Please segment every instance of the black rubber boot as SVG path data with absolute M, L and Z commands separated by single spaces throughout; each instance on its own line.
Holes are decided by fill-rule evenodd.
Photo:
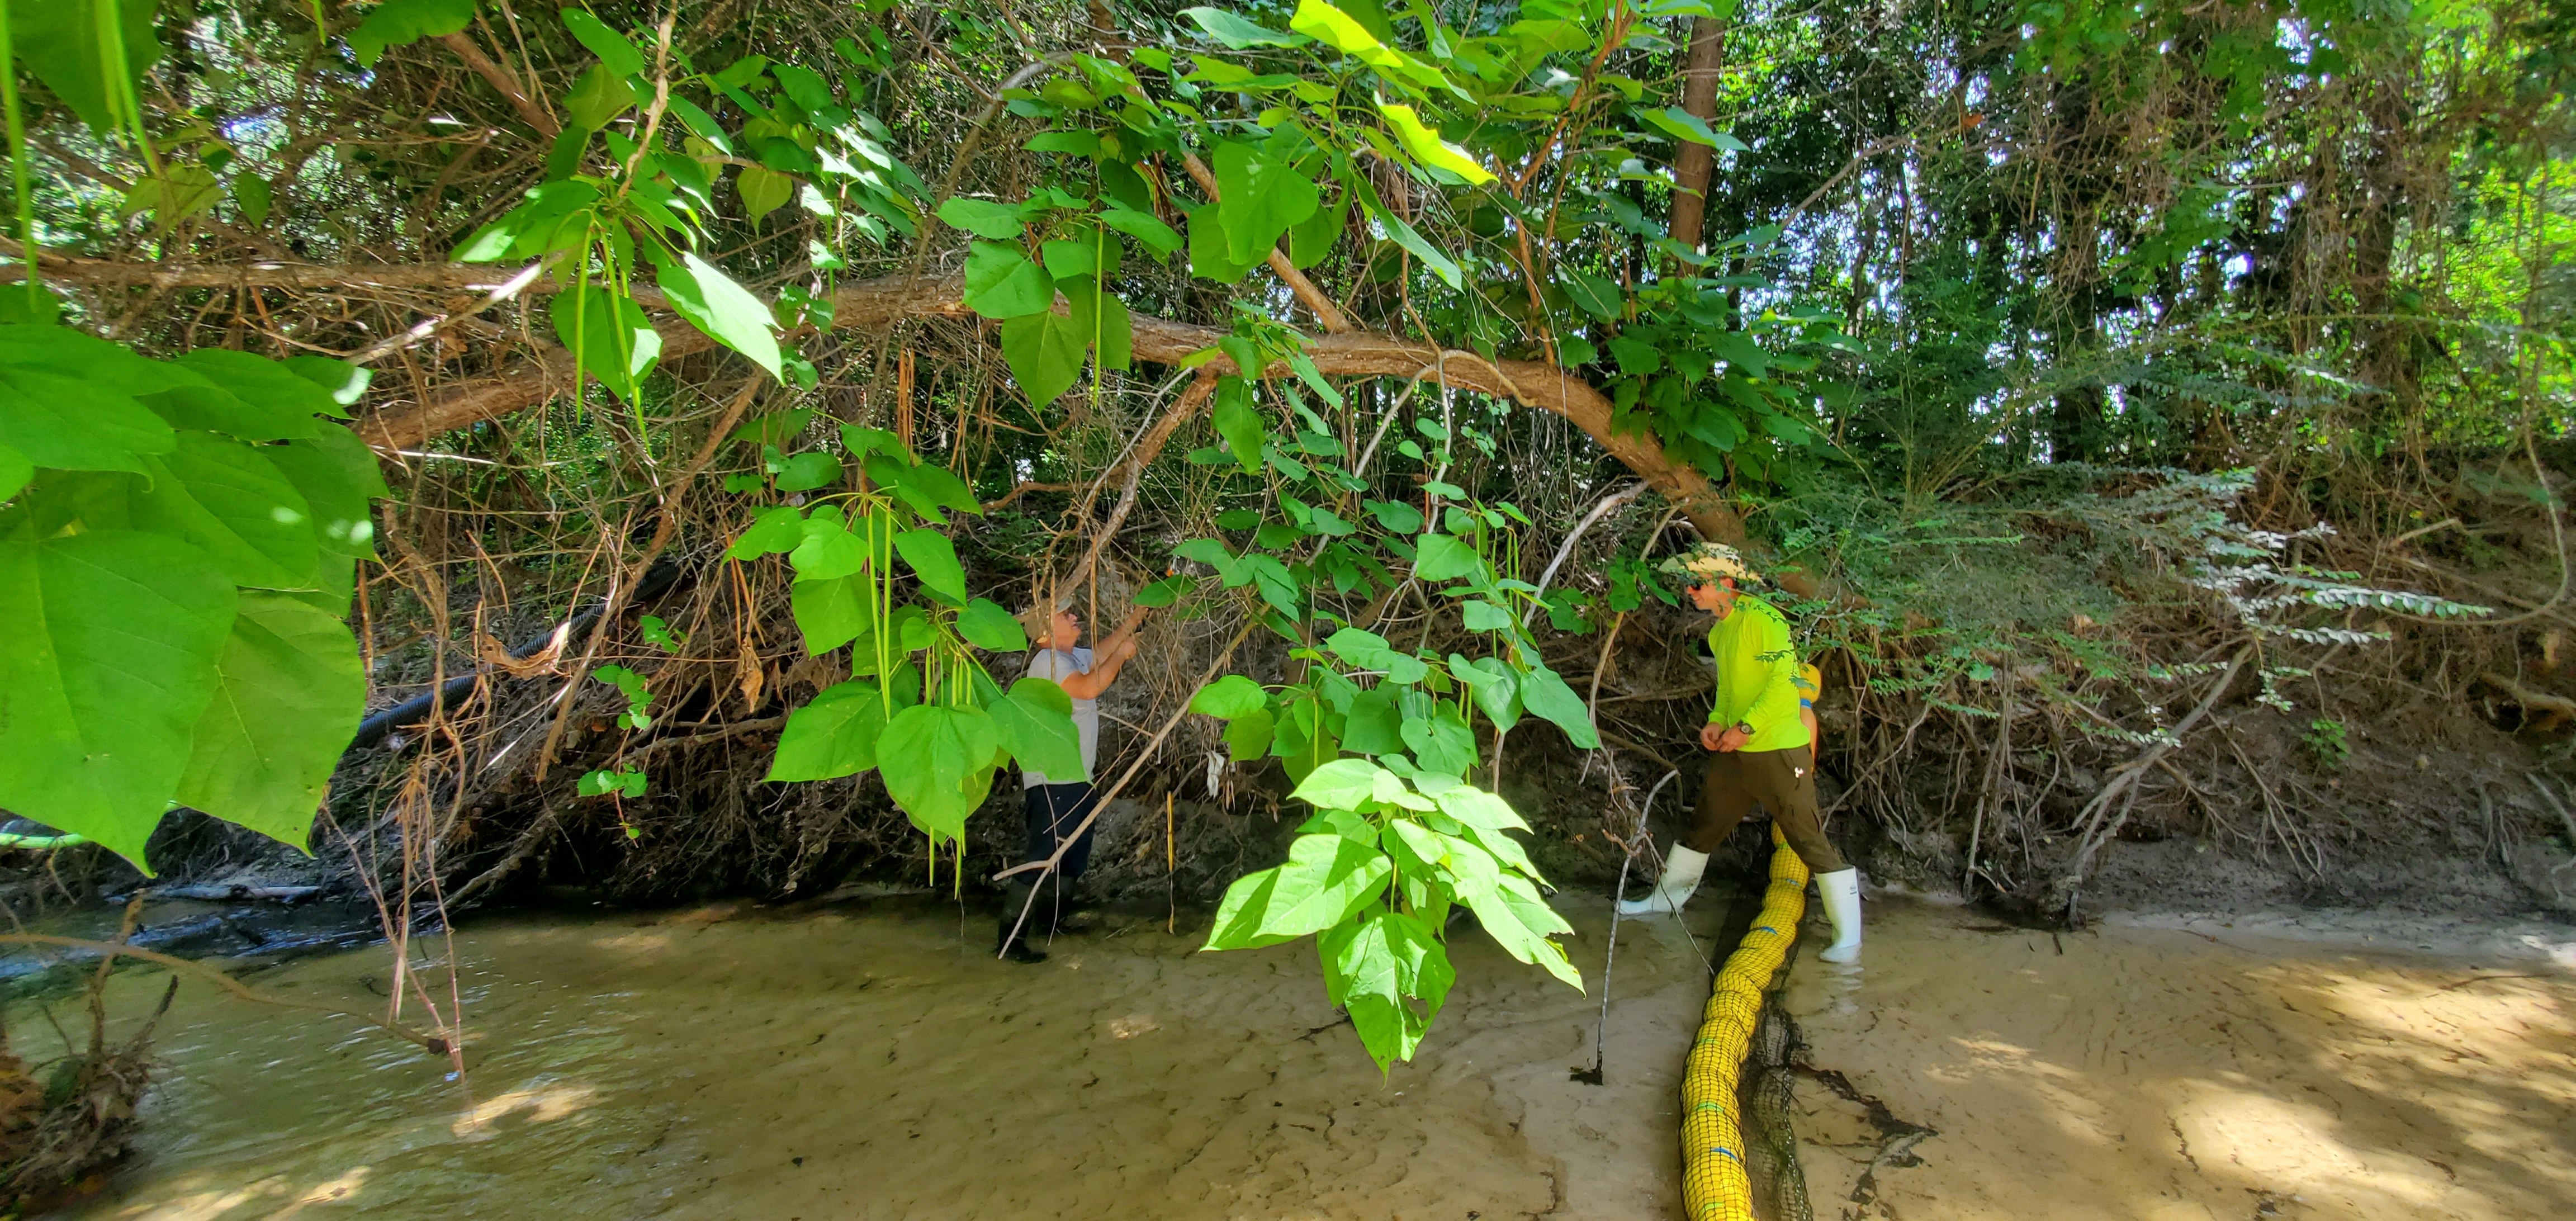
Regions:
M 1078 914 L 1069 886 L 1057 883 L 1051 885 L 1038 896 L 1038 912 L 1033 913 L 1032 924 L 1039 923 L 1042 917 L 1049 937 L 1086 935 L 1094 930 L 1091 922 Z
M 1016 938 L 1012 935 L 1014 926 L 1019 924 L 1023 910 L 1027 907 L 1032 888 L 1026 883 L 1015 881 L 1006 884 L 997 930 L 996 952 L 1014 962 L 1025 964 L 1043 963 L 1048 955 L 1028 943 L 1028 933 L 1044 927 L 1050 913 L 1044 910 L 1029 910 L 1027 923 Z

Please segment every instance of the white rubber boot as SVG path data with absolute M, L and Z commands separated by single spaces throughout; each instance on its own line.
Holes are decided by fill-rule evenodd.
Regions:
M 1700 884 L 1709 856 L 1676 844 L 1668 853 L 1664 871 L 1655 889 L 1644 898 L 1621 901 L 1618 906 L 1622 916 L 1677 915 Z
M 1819 952 L 1818 957 L 1827 963 L 1848 963 L 1858 960 L 1862 943 L 1861 901 L 1857 868 L 1847 868 L 1836 872 L 1817 875 L 1815 879 L 1821 901 L 1834 932 L 1834 942 Z

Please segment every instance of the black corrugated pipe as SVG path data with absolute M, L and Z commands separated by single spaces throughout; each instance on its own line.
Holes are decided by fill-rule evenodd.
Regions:
M 479 666 L 476 670 L 454 677 L 438 687 L 363 719 L 348 749 L 354 750 L 376 745 L 395 729 L 424 721 L 435 707 L 457 708 L 469 697 L 489 667 Z M 607 606 L 606 599 L 570 619 L 567 623 L 532 638 L 509 652 L 512 659 L 526 658 L 543 649 L 562 630 L 567 648 L 584 639 Z M 639 606 L 676 585 L 682 570 L 677 562 L 665 558 L 649 568 L 626 603 L 629 607 Z

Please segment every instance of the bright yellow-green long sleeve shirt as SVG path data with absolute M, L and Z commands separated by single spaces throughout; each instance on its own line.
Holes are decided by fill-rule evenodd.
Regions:
M 1811 740 L 1800 717 L 1797 686 L 1798 662 L 1786 617 L 1769 603 L 1750 595 L 1739 595 L 1731 612 L 1712 627 L 1708 637 L 1717 672 L 1716 696 L 1709 721 L 1716 724 L 1749 723 L 1755 731 L 1742 750 L 1754 753 L 1808 746 Z

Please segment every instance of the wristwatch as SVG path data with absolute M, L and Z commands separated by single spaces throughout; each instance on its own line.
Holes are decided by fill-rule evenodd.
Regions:
M 1739 720 L 1731 727 L 1749 737 L 1755 735 L 1756 729 L 1748 722 Z

